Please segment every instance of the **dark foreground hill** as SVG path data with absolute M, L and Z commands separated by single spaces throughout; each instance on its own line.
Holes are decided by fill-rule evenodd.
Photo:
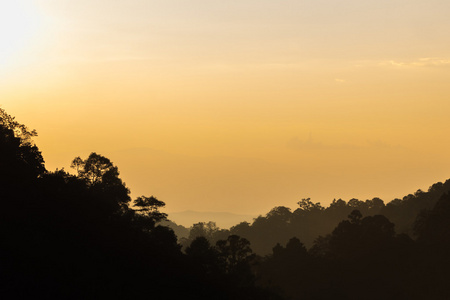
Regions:
M 129 190 L 119 176 L 118 168 L 107 158 L 94 152 L 85 159 L 74 158 L 72 166 L 78 175 L 73 175 L 62 170 L 46 171 L 43 156 L 33 141 L 36 132 L 29 130 L 0 108 L 0 294 L 3 299 L 173 299 L 185 298 L 190 299 L 279 299 L 275 294 L 256 286 L 250 266 L 251 251 L 237 260 L 233 258 L 237 250 L 231 249 L 230 243 L 242 239 L 224 240 L 215 254 L 215 269 L 206 269 L 193 251 L 190 256 L 182 253 L 174 232 L 167 227 L 156 225 L 167 217 L 160 209 L 165 203 L 152 196 L 142 196 L 132 200 Z

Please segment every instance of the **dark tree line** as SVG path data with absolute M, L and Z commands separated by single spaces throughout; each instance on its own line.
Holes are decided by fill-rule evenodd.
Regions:
M 350 201 L 353 205 L 340 200 L 336 201 L 328 208 L 324 208 L 306 198 L 300 204 L 305 217 L 310 217 L 322 214 L 349 211 L 348 215 L 328 232 L 317 236 L 308 248 L 295 234 L 283 242 L 278 242 L 273 245 L 271 251 L 264 256 L 252 255 L 250 266 L 256 285 L 277 293 L 288 299 L 447 299 L 450 295 L 450 255 L 450 194 L 444 190 L 448 186 L 448 182 L 434 184 L 427 192 L 418 192 L 386 206 L 381 200 L 362 202 L 365 208 L 365 215 L 354 205 L 356 201 Z M 193 224 L 189 239 L 193 240 L 186 250 L 187 255 L 192 255 L 192 247 L 203 245 L 198 253 L 204 253 L 203 258 L 208 257 L 205 267 L 213 269 L 218 266 L 219 256 L 217 248 L 211 246 L 210 242 L 228 236 L 232 237 L 236 227 L 228 231 L 218 228 L 213 222 Z M 258 233 L 270 240 L 279 240 L 282 230 L 287 231 L 292 221 L 292 214 L 288 208 L 279 207 L 272 210 L 265 218 L 259 217 L 253 224 L 243 223 L 239 225 L 250 231 L 258 220 L 271 219 L 273 227 L 265 228 Z M 411 235 L 395 229 L 396 225 L 382 213 L 393 213 L 405 213 L 397 218 L 409 221 Z M 398 207 L 405 207 L 403 211 Z
M 357 199 L 335 200 L 326 208 L 308 199 L 302 199 L 294 211 L 282 206 L 273 208 L 267 215 L 256 218 L 252 224 L 243 222 L 227 230 L 218 228 L 214 222 L 194 224 L 187 238 L 178 240 L 173 230 L 163 224 L 175 226 L 161 210 L 166 204 L 153 196 L 142 196 L 132 200 L 129 190 L 121 179 L 118 168 L 106 157 L 93 152 L 85 159 L 78 157 L 71 163 L 76 175 L 63 170 L 47 171 L 40 151 L 32 140 L 37 134 L 0 109 L 0 292 L 3 298 L 17 299 L 44 298 L 54 299 L 127 298 L 258 299 L 450 299 L 450 185 L 450 181 L 435 184 L 426 192 L 420 191 L 385 204 L 380 198 L 363 201 Z
M 268 287 L 276 288 L 287 297 L 293 299 L 449 299 L 450 293 L 448 283 L 450 279 L 450 260 L 448 254 L 450 250 L 450 195 L 446 192 L 439 199 L 433 209 L 421 211 L 415 222 L 415 241 L 404 233 L 396 235 L 393 223 L 384 215 L 364 216 L 357 210 L 352 211 L 346 220 L 341 221 L 331 233 L 317 238 L 309 250 L 295 237 L 290 239 L 284 247 L 278 244 L 273 248 L 272 253 L 264 258 L 257 271 L 259 284 Z
M 267 215 L 256 218 L 252 224 L 244 222 L 228 230 L 219 229 L 213 222 L 193 224 L 189 238 L 181 242 L 187 244 L 199 236 L 204 236 L 206 240 L 215 241 L 230 235 L 237 234 L 250 241 L 255 252 L 264 256 L 257 257 L 253 269 L 258 285 L 279 293 L 288 299 L 450 299 L 450 255 L 450 180 L 443 183 L 436 183 L 425 192 L 420 190 L 401 199 L 396 199 L 386 204 L 379 198 L 363 201 L 352 199 L 347 202 L 341 199 L 333 201 L 329 207 L 325 208 L 309 199 L 303 199 L 299 203 L 299 208 L 293 212 L 287 207 L 275 207 Z
M 332 232 L 334 228 L 354 210 L 358 210 L 364 216 L 383 215 L 395 224 L 395 232 L 407 234 L 415 239 L 414 225 L 417 217 L 422 211 L 431 209 L 443 194 L 450 192 L 450 179 L 443 183 L 437 183 L 431 186 L 427 192 L 419 190 L 400 199 L 395 199 L 386 204 L 382 199 L 378 198 L 363 201 L 354 198 L 347 201 L 340 199 L 334 199 L 328 207 L 324 207 L 319 203 L 315 203 L 308 198 L 298 201 L 298 208 L 293 211 L 289 208 L 282 206 L 275 207 L 264 216 L 259 216 L 251 223 L 243 222 L 227 230 L 219 228 L 212 221 L 207 223 L 201 222 L 193 225 L 187 238 L 179 240 L 184 248 L 198 236 L 205 236 L 213 245 L 217 240 L 224 239 L 230 235 L 238 235 L 249 240 L 255 253 L 262 255 L 270 254 L 274 245 L 278 243 L 285 244 L 293 237 L 298 237 L 307 248 L 312 247 L 317 237 L 326 235 Z
M 50 171 L 46 170 L 42 154 L 32 140 L 37 134 L 18 122 L 0 108 L 0 291 L 2 298 L 17 299 L 43 298 L 58 299 L 110 298 L 117 299 L 164 297 L 170 299 L 185 297 L 192 299 L 277 299 L 254 285 L 253 273 L 249 271 L 249 261 L 244 259 L 251 250 L 240 237 L 226 238 L 218 244 L 219 259 L 212 269 L 205 269 L 201 261 L 183 253 L 173 230 L 159 224 L 168 216 L 159 210 L 166 204 L 155 197 L 140 196 L 132 201 L 129 190 L 121 179 L 118 169 L 108 158 L 94 152 L 84 159 L 76 157 L 70 166 L 76 171 L 76 176 L 63 170 Z M 243 249 L 235 250 L 236 242 Z

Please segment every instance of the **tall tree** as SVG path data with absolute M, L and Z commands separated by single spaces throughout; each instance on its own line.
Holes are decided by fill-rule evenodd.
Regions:
M 93 151 L 85 161 L 79 157 L 76 157 L 72 162 L 71 167 L 77 171 L 79 178 L 85 180 L 95 194 L 101 206 L 108 209 L 107 210 L 111 213 L 122 211 L 123 213 L 128 207 L 128 205 L 131 200 L 129 190 L 119 176 L 118 168 L 107 158 L 94 152 Z
M 159 209 L 165 206 L 164 202 L 159 200 L 153 196 L 149 197 L 141 196 L 133 201 L 134 207 L 135 217 L 134 215 L 135 222 L 139 224 L 139 226 L 145 229 L 150 230 L 154 228 L 155 224 L 167 218 L 167 214 L 159 211 Z
M 30 130 L 25 125 L 18 123 L 15 119 L 0 108 L 0 186 L 1 184 L 0 194 L 9 197 L 14 197 L 31 191 L 31 185 L 34 185 L 37 178 L 46 172 L 42 155 L 38 148 L 34 143 L 32 138 L 38 135 L 35 130 Z

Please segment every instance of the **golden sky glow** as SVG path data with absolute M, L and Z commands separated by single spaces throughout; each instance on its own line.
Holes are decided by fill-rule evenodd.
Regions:
M 94 151 L 108 157 L 118 166 L 123 178 L 135 196 L 152 194 L 167 203 L 167 212 L 186 210 L 264 213 L 278 204 L 293 207 L 300 198 L 309 197 L 326 205 L 335 198 L 349 199 L 353 197 L 363 200 L 377 196 L 388 201 L 450 177 L 449 151 L 450 105 L 450 2 L 442 0 L 410 1 L 313 0 L 295 1 L 242 0 L 238 1 L 201 0 L 125 1 L 22 0 L 0 5 L 0 106 L 39 133 L 38 145 L 43 152 L 48 169 L 67 167 L 75 156 L 85 156 Z

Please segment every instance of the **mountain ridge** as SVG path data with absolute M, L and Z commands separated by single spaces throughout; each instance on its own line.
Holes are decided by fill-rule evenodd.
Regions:
M 247 222 L 251 223 L 258 215 L 244 214 L 238 214 L 229 212 L 219 211 L 204 211 L 204 212 L 192 210 L 187 210 L 183 211 L 175 212 L 168 213 L 168 219 L 174 222 L 179 225 L 190 228 L 193 224 L 201 222 L 215 222 L 218 227 L 225 229 L 227 229 L 238 224 L 242 222 Z

